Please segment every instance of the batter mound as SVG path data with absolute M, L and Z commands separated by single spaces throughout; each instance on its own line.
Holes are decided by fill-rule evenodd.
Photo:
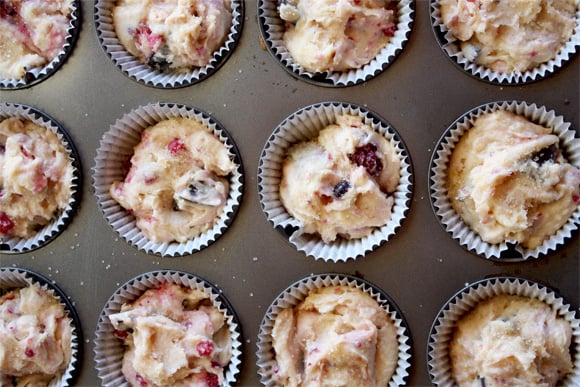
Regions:
M 73 165 L 62 142 L 54 132 L 31 121 L 13 117 L 0 122 L 0 237 L 13 237 L 28 238 L 33 236 L 62 212 L 66 207 L 72 195 Z
M 506 241 L 517 242 L 530 249 L 535 248 L 561 228 L 576 209 L 580 200 L 580 170 L 566 162 L 559 148 L 559 138 L 548 128 L 532 123 L 525 118 L 504 110 L 499 110 L 479 117 L 469 131 L 465 133 L 455 147 L 448 167 L 448 191 L 452 206 L 469 226 L 477 232 L 485 242 L 497 244 Z
M 460 42 L 461 50 L 464 56 L 469 60 L 499 73 L 524 72 L 532 69 L 555 58 L 561 48 L 571 37 L 577 22 L 575 16 L 579 2 L 575 0 L 439 0 L 442 20 Z
M 133 386 L 222 386 L 224 382 L 224 367 L 229 363 L 231 356 L 231 339 L 224 315 L 211 303 L 210 296 L 202 291 L 171 284 L 167 284 L 157 288 L 148 290 L 134 302 L 123 305 L 120 312 L 109 316 L 111 322 L 116 330 L 115 334 L 122 340 L 127 347 L 124 354 L 122 371 L 128 382 Z
M 461 386 L 556 386 L 558 381 L 573 369 L 570 351 L 572 330 L 570 325 L 566 320 L 559 318 L 549 306 L 539 300 L 509 295 L 501 295 L 480 303 L 467 315 L 457 323 L 450 347 L 450 353 L 453 379 Z
M 333 242 L 339 235 L 346 238 L 361 238 L 371 233 L 375 228 L 385 225 L 390 219 L 394 198 L 388 195 L 396 190 L 400 175 L 400 160 L 395 148 L 386 138 L 362 122 L 362 117 L 350 115 L 337 116 L 337 122 L 322 130 L 317 138 L 311 141 L 298 144 L 289 149 L 287 157 L 284 161 L 280 189 L 280 199 L 290 215 L 300 221 L 305 233 L 318 233 L 326 243 Z
M 161 71 L 187 71 L 195 67 L 203 67 L 209 63 L 214 53 L 225 41 L 232 23 L 231 0 L 119 0 L 113 10 L 113 21 L 117 35 L 123 47 L 143 63 Z
M 27 0 L 0 0 L 0 77 L 10 79 L 22 79 L 30 69 L 44 66 L 55 59 L 64 46 L 73 8 L 73 0 L 53 0 L 49 1 Z
M 355 386 L 382 387 L 387 386 L 395 370 L 398 357 L 398 346 L 396 328 L 385 310 L 368 294 L 358 289 L 345 286 L 333 286 L 314 290 L 296 307 L 282 310 L 276 317 L 272 334 L 273 343 L 278 367 L 276 377 L 283 386 Z
M 394 35 L 396 28 L 395 22 L 397 5 L 397 1 L 370 0 L 290 0 L 280 4 L 279 10 L 281 18 L 287 22 L 284 38 L 285 45 L 295 62 L 299 64 L 306 70 L 312 72 L 337 71 L 346 71 L 359 68 L 367 64 L 376 57 Z
M 51 295 L 45 291 L 34 286 L 27 287 L 10 291 L 0 297 L 0 386 L 47 386 L 53 379 L 62 375 L 70 363 L 72 351 L 72 322 L 61 304 Z
M 216 220 L 220 216 L 229 195 L 229 183 L 226 177 L 236 168 L 225 145 L 197 120 L 182 118 L 172 118 L 158 123 L 144 131 L 131 159 L 131 167 L 123 182 L 117 181 L 111 185 L 110 194 L 121 206 L 132 212 L 136 219 L 137 226 L 149 240 L 160 243 L 176 241 L 182 243 L 192 239 L 213 226 Z

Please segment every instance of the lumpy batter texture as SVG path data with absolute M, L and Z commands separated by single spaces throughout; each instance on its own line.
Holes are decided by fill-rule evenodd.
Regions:
M 168 284 L 148 290 L 134 302 L 123 305 L 120 312 L 109 316 L 111 322 L 116 330 L 115 334 L 122 340 L 127 347 L 124 353 L 122 371 L 127 381 L 133 386 L 208 386 L 215 387 L 224 385 L 224 367 L 229 363 L 231 356 L 231 337 L 223 314 L 211 302 L 209 294 L 200 290 L 182 287 L 174 284 Z
M 557 316 L 556 312 L 539 300 L 515 296 L 501 295 L 480 303 L 469 314 L 458 321 L 450 347 L 450 353 L 453 378 L 459 386 L 554 386 L 568 373 L 572 371 L 573 366 L 570 353 L 571 335 L 571 325 L 565 320 Z
M 440 0 L 440 5 L 442 21 L 461 42 L 461 51 L 467 59 L 499 73 L 507 73 L 515 71 L 525 72 L 555 58 L 564 43 L 569 40 L 577 22 L 575 16 L 578 5 L 577 0 Z
M 137 225 L 147 238 L 155 242 L 186 242 L 212 227 L 216 220 L 220 216 L 229 195 L 229 185 L 227 176 L 236 169 L 225 145 L 197 120 L 181 118 L 173 118 L 158 123 L 144 131 L 131 159 L 131 167 L 124 180 L 113 183 L 110 189 L 111 196 L 136 217 Z
M 485 242 L 500 243 L 504 241 L 520 242 L 524 247 L 533 249 L 561 228 L 576 209 L 580 201 L 580 170 L 566 162 L 559 147 L 559 138 L 548 128 L 532 123 L 525 118 L 501 109 L 479 117 L 472 128 L 464 134 L 453 151 L 448 170 L 448 191 L 452 206 L 459 213 L 466 223 L 478 233 Z
M 73 0 L 53 0 L 49 1 L 31 0 L 0 0 L 0 77 L 11 79 L 23 79 L 27 70 L 44 66 L 53 60 L 63 48 L 67 36 L 73 5 Z
M 146 64 L 161 71 L 186 71 L 196 67 L 202 67 L 208 64 L 214 53 L 225 41 L 232 23 L 231 0 L 119 0 L 113 10 L 113 20 L 117 36 L 126 50 Z
M 387 386 L 395 370 L 398 356 L 398 348 L 396 328 L 385 310 L 368 294 L 358 289 L 345 286 L 333 286 L 313 290 L 297 307 L 284 309 L 276 317 L 272 333 L 273 345 L 277 366 L 274 377 L 285 387 L 310 386 Z
M 396 29 L 395 21 L 397 1 L 371 0 L 290 0 L 282 3 L 279 9 L 281 18 L 287 22 L 284 38 L 284 43 L 295 62 L 300 64 L 305 70 L 312 72 L 335 71 L 346 71 L 359 68 L 372 61 L 386 45 L 394 34 Z
M 17 118 L 10 118 L 0 122 L 0 236 L 26 238 L 31 237 L 60 214 L 66 207 L 71 197 L 71 190 L 73 175 L 73 166 L 62 142 L 53 131 L 38 125 L 28 120 Z
M 384 226 L 390 219 L 394 198 L 388 194 L 394 192 L 398 184 L 400 175 L 400 160 L 395 148 L 386 138 L 362 122 L 362 117 L 350 115 L 337 116 L 337 123 L 329 126 L 320 132 L 318 138 L 308 142 L 300 143 L 290 148 L 284 163 L 280 191 L 281 201 L 289 213 L 302 223 L 304 233 L 318 233 L 325 242 L 333 242 L 339 235 L 346 238 L 360 238 L 369 234 L 377 227 Z
M 61 304 L 51 295 L 45 291 L 35 286 L 29 286 L 25 288 L 10 291 L 0 297 L 0 386 L 47 386 L 52 379 L 61 375 L 66 369 L 70 363 L 72 350 L 72 323 Z

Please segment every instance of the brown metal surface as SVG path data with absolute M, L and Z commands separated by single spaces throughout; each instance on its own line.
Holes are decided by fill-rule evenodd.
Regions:
M 464 74 L 447 58 L 438 45 L 431 28 L 428 0 L 417 0 L 415 22 L 411 37 L 403 52 L 385 72 L 366 83 L 346 88 L 327 88 L 306 83 L 290 76 L 260 44 L 256 2 L 246 2 L 244 24 L 241 41 L 227 62 L 213 75 L 199 84 L 175 90 L 156 89 L 141 85 L 122 74 L 105 55 L 97 40 L 93 19 L 93 1 L 82 1 L 83 19 L 79 39 L 68 61 L 50 78 L 28 89 L 0 91 L 0 101 L 29 104 L 45 112 L 60 122 L 70 134 L 80 153 L 84 178 L 82 202 L 72 222 L 56 240 L 37 250 L 23 254 L 0 256 L 1 266 L 19 266 L 34 270 L 54 280 L 74 301 L 81 319 L 84 337 L 84 357 L 77 385 L 95 386 L 100 384 L 93 362 L 94 334 L 100 310 L 117 287 L 138 274 L 155 269 L 176 269 L 195 273 L 219 286 L 235 308 L 241 320 L 245 344 L 239 386 L 258 386 L 260 381 L 256 372 L 256 339 L 261 319 L 272 300 L 291 283 L 311 273 L 337 272 L 358 275 L 382 288 L 398 305 L 407 319 L 413 339 L 413 358 L 408 385 L 429 385 L 426 361 L 426 346 L 430 326 L 441 306 L 466 283 L 499 274 L 516 275 L 540 282 L 558 290 L 578 311 L 580 246 L 578 232 L 561 248 L 537 260 L 506 264 L 488 261 L 466 251 L 441 228 L 431 209 L 427 181 L 430 155 L 442 132 L 460 115 L 473 107 L 495 100 L 523 100 L 553 109 L 577 129 L 579 125 L 580 62 L 577 55 L 552 77 L 521 87 L 491 85 Z M 410 211 L 402 227 L 390 241 L 365 257 L 344 263 L 326 263 L 301 254 L 267 222 L 259 203 L 256 178 L 259 159 L 263 147 L 274 128 L 286 117 L 301 107 L 321 101 L 344 101 L 364 105 L 388 120 L 406 142 L 413 163 L 415 188 Z M 137 106 L 160 101 L 188 104 L 209 112 L 227 128 L 239 148 L 245 171 L 245 190 L 242 205 L 233 223 L 224 235 L 209 247 L 193 255 L 179 258 L 162 258 L 139 252 L 117 236 L 101 214 L 91 187 L 94 158 L 102 135 L 115 120 Z

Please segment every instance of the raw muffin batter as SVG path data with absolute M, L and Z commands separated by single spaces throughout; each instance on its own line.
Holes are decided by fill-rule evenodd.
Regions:
M 282 310 L 276 317 L 272 334 L 277 365 L 275 376 L 284 387 L 295 386 L 387 386 L 395 370 L 398 356 L 398 346 L 396 328 L 385 310 L 368 294 L 358 289 L 345 286 L 333 286 L 314 290 L 296 307 Z
M 317 139 L 292 146 L 284 162 L 280 190 L 280 198 L 288 213 L 301 222 L 305 233 L 319 233 L 325 242 L 332 242 L 338 235 L 348 238 L 361 238 L 371 233 L 375 228 L 385 225 L 390 219 L 394 198 L 387 193 L 393 193 L 398 184 L 400 175 L 400 160 L 395 148 L 386 138 L 363 123 L 361 117 L 349 115 L 337 116 L 337 123 L 329 126 L 321 131 Z
M 548 128 L 532 123 L 525 118 L 503 110 L 480 116 L 469 131 L 464 134 L 453 151 L 448 170 L 448 191 L 452 206 L 469 226 L 475 230 L 485 242 L 494 243 L 506 241 L 517 242 L 530 249 L 535 248 L 561 228 L 576 209 L 580 200 L 580 170 L 566 162 L 559 148 L 559 138 Z
M 469 314 L 458 321 L 450 348 L 450 353 L 453 379 L 461 386 L 554 386 L 568 373 L 572 371 L 573 366 L 570 353 L 571 335 L 571 326 L 566 320 L 559 318 L 549 306 L 539 300 L 509 295 L 501 295 L 480 303 Z
M 225 41 L 232 23 L 231 0 L 118 0 L 113 10 L 113 20 L 117 36 L 125 49 L 144 63 L 161 71 L 172 70 L 180 70 L 187 71 L 195 67 L 202 67 L 208 64 L 214 53 Z
M 34 286 L 30 286 L 25 288 L 13 290 L 0 297 L 0 386 L 12 386 L 14 377 L 18 386 L 37 386 L 48 385 L 52 379 L 61 375 L 66 369 L 71 359 L 72 347 L 72 323 L 61 304 L 51 295 L 45 291 Z
M 55 0 L 49 1 L 27 0 L 0 0 L 0 77 L 11 79 L 22 79 L 28 70 L 45 65 L 53 60 L 63 48 L 67 36 L 73 4 L 73 0 Z
M 287 22 L 284 38 L 285 45 L 295 62 L 301 65 L 307 71 L 313 72 L 336 71 L 346 71 L 359 68 L 370 62 L 385 46 L 393 35 L 396 29 L 395 23 L 397 2 L 388 0 L 290 0 L 281 4 L 279 9 L 281 18 Z
M 130 384 L 137 387 L 148 386 L 204 386 L 215 387 L 223 385 L 224 379 L 223 367 L 227 365 L 231 357 L 231 339 L 224 315 L 212 304 L 209 295 L 202 291 L 171 284 L 167 284 L 157 288 L 148 290 L 133 303 L 123 305 L 120 312 L 109 316 L 119 338 L 123 340 L 127 348 L 123 357 L 123 373 Z
M 225 176 L 234 171 L 235 167 L 224 144 L 196 119 L 172 118 L 158 123 L 144 131 L 131 159 L 131 168 L 123 182 L 114 182 L 110 189 L 111 196 L 136 217 L 137 225 L 147 238 L 155 242 L 186 242 L 212 227 L 222 212 L 229 194 L 229 184 Z
M 72 163 L 62 143 L 54 132 L 30 121 L 14 117 L 0 122 L 0 237 L 14 237 L 27 238 L 32 236 L 56 217 L 65 209 L 71 197 L 71 188 L 73 176 L 73 168 Z
M 577 21 L 575 15 L 578 5 L 578 0 L 439 0 L 442 20 L 460 42 L 462 53 L 467 59 L 499 73 L 507 73 L 515 71 L 523 72 L 534 68 L 555 58 L 564 43 L 570 39 Z

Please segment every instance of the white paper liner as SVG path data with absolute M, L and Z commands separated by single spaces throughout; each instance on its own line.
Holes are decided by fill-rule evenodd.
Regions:
M 222 235 L 235 217 L 241 201 L 243 190 L 243 175 L 241 160 L 233 140 L 217 120 L 199 109 L 183 105 L 168 103 L 156 103 L 138 107 L 117 120 L 104 135 L 98 148 L 93 169 L 93 183 L 94 191 L 101 209 L 106 219 L 115 231 L 124 239 L 137 248 L 150 254 L 173 257 L 192 254 L 206 247 Z M 124 164 L 133 154 L 134 148 L 141 140 L 141 132 L 161 121 L 177 117 L 194 119 L 201 123 L 223 143 L 236 167 L 228 177 L 230 189 L 223 211 L 212 227 L 195 238 L 183 243 L 173 242 L 157 243 L 149 240 L 137 226 L 135 217 L 111 197 L 109 190 L 113 182 L 125 180 Z
M 54 378 L 50 382 L 49 387 L 64 387 L 73 385 L 79 371 L 79 358 L 82 354 L 81 347 L 82 339 L 82 333 L 79 320 L 75 310 L 71 302 L 60 288 L 45 277 L 39 274 L 26 269 L 11 267 L 0 267 L 0 294 L 7 290 L 18 288 L 22 288 L 30 286 L 34 286 L 43 290 L 54 297 L 62 306 L 66 312 L 72 323 L 71 350 L 71 359 L 67 367 L 60 377 Z
M 232 345 L 232 354 L 230 362 L 224 369 L 224 386 L 230 386 L 235 385 L 240 371 L 242 339 L 240 325 L 233 309 L 219 289 L 202 278 L 186 272 L 178 271 L 159 270 L 145 273 L 134 278 L 122 285 L 110 298 L 102 310 L 97 324 L 95 338 L 95 359 L 97 373 L 104 387 L 125 387 L 130 386 L 122 372 L 122 360 L 125 349 L 122 342 L 114 334 L 114 329 L 109 319 L 110 315 L 119 312 L 123 304 L 132 302 L 141 296 L 145 291 L 167 283 L 174 284 L 202 291 L 210 295 L 211 302 L 225 317 L 225 322 L 229 329 Z
M 196 67 L 188 71 L 161 72 L 143 63 L 126 50 L 120 42 L 114 28 L 112 13 L 116 0 L 95 0 L 95 14 L 94 14 L 97 36 L 106 54 L 121 71 L 130 78 L 145 85 L 160 88 L 179 88 L 195 84 L 207 78 L 218 70 L 227 60 L 239 41 L 243 24 L 244 2 L 240 0 L 232 0 L 232 24 L 225 42 L 216 50 L 208 64 L 202 67 Z
M 570 124 L 552 110 L 548 110 L 544 107 L 520 101 L 496 101 L 477 107 L 465 113 L 448 128 L 439 141 L 430 163 L 430 186 L 431 198 L 435 214 L 448 233 L 466 249 L 488 259 L 500 259 L 504 261 L 514 261 L 531 259 L 555 250 L 569 239 L 580 224 L 580 206 L 578 206 L 563 227 L 555 234 L 547 238 L 544 242 L 534 249 L 527 249 L 518 244 L 514 245 L 516 241 L 505 241 L 499 244 L 493 244 L 483 241 L 479 235 L 467 225 L 453 208 L 447 194 L 446 184 L 447 178 L 447 168 L 453 150 L 463 134 L 470 129 L 477 118 L 482 115 L 498 110 L 506 110 L 525 117 L 535 123 L 552 129 L 554 134 L 560 138 L 559 146 L 566 161 L 580 169 L 580 139 L 575 137 L 575 131 L 570 129 Z M 506 252 L 516 256 L 506 257 Z
M 283 38 L 286 22 L 280 18 L 278 11 L 279 0 L 258 0 L 258 17 L 261 35 L 264 40 L 269 51 L 288 72 L 302 80 L 322 86 L 339 87 L 352 86 L 369 80 L 381 73 L 391 64 L 402 51 L 410 36 L 414 21 L 415 0 L 399 0 L 397 8 L 397 28 L 393 37 L 372 61 L 358 69 L 342 72 L 332 72 L 314 73 L 306 71 L 302 66 L 295 62 L 285 46 Z
M 451 372 L 451 367 L 449 355 L 449 346 L 452 339 L 455 324 L 463 315 L 471 310 L 480 302 L 498 295 L 517 295 L 537 299 L 547 304 L 562 318 L 569 322 L 572 328 L 572 360 L 574 364 L 574 369 L 562 382 L 562 386 L 580 386 L 580 321 L 576 316 L 575 311 L 570 309 L 570 305 L 561 297 L 552 290 L 542 285 L 526 279 L 500 276 L 479 281 L 467 286 L 451 298 L 443 307 L 433 323 L 428 343 L 428 367 L 431 380 L 434 386 L 446 386 L 455 385 Z
M 54 132 L 62 143 L 67 153 L 73 168 L 73 177 L 71 183 L 71 195 L 66 206 L 60 213 L 58 218 L 49 223 L 30 238 L 25 238 L 13 237 L 4 239 L 0 238 L 0 252 L 5 253 L 21 253 L 37 249 L 45 245 L 62 233 L 71 220 L 74 213 L 80 202 L 81 188 L 81 170 L 79 158 L 73 143 L 68 134 L 58 122 L 43 112 L 35 108 L 25 105 L 10 103 L 4 103 L 0 102 L 0 122 L 11 117 L 16 117 L 29 120 L 38 125 Z
M 290 230 L 289 240 L 299 250 L 310 256 L 327 261 L 345 261 L 362 256 L 389 240 L 401 225 L 409 209 L 413 186 L 411 161 L 404 144 L 399 136 L 391 126 L 368 109 L 352 104 L 340 102 L 325 102 L 308 106 L 299 110 L 288 117 L 276 128 L 266 144 L 262 153 L 258 170 L 258 191 L 262 208 L 267 218 L 276 228 Z M 287 212 L 280 199 L 279 190 L 282 174 L 282 167 L 288 148 L 295 143 L 307 141 L 318 136 L 319 132 L 327 126 L 336 122 L 336 116 L 348 114 L 363 117 L 363 122 L 382 135 L 393 144 L 399 155 L 401 162 L 399 183 L 393 194 L 394 202 L 390 221 L 363 238 L 351 239 L 338 238 L 333 242 L 325 244 L 318 235 L 302 233 L 301 223 Z
M 0 89 L 20 89 L 29 87 L 44 80 L 56 72 L 65 61 L 71 53 L 80 31 L 81 19 L 81 4 L 80 0 L 73 0 L 69 23 L 65 40 L 61 50 L 53 60 L 41 67 L 32 68 L 28 70 L 23 78 L 15 79 L 4 78 L 0 77 Z
M 271 335 L 276 317 L 283 309 L 295 307 L 306 298 L 313 289 L 334 286 L 347 286 L 361 290 L 370 295 L 385 309 L 397 330 L 398 352 L 397 366 L 389 382 L 390 387 L 405 385 L 406 380 L 409 375 L 411 352 L 411 336 L 404 317 L 394 302 L 379 288 L 368 282 L 353 276 L 329 273 L 313 275 L 307 277 L 292 284 L 277 297 L 270 306 L 262 320 L 258 334 L 257 349 L 257 364 L 261 382 L 265 387 L 273 387 L 277 385 L 274 375 L 277 365 Z
M 439 4 L 439 0 L 430 0 L 431 16 L 432 25 L 436 36 L 443 50 L 455 63 L 469 74 L 475 77 L 488 82 L 497 84 L 516 85 L 520 85 L 537 81 L 545 78 L 551 75 L 566 64 L 576 52 L 578 46 L 580 46 L 580 7 L 577 6 L 576 17 L 576 25 L 569 41 L 565 43 L 557 54 L 553 59 L 525 72 L 516 71 L 508 73 L 499 73 L 470 61 L 463 55 L 459 45 L 460 42 L 445 25 L 442 20 Z

